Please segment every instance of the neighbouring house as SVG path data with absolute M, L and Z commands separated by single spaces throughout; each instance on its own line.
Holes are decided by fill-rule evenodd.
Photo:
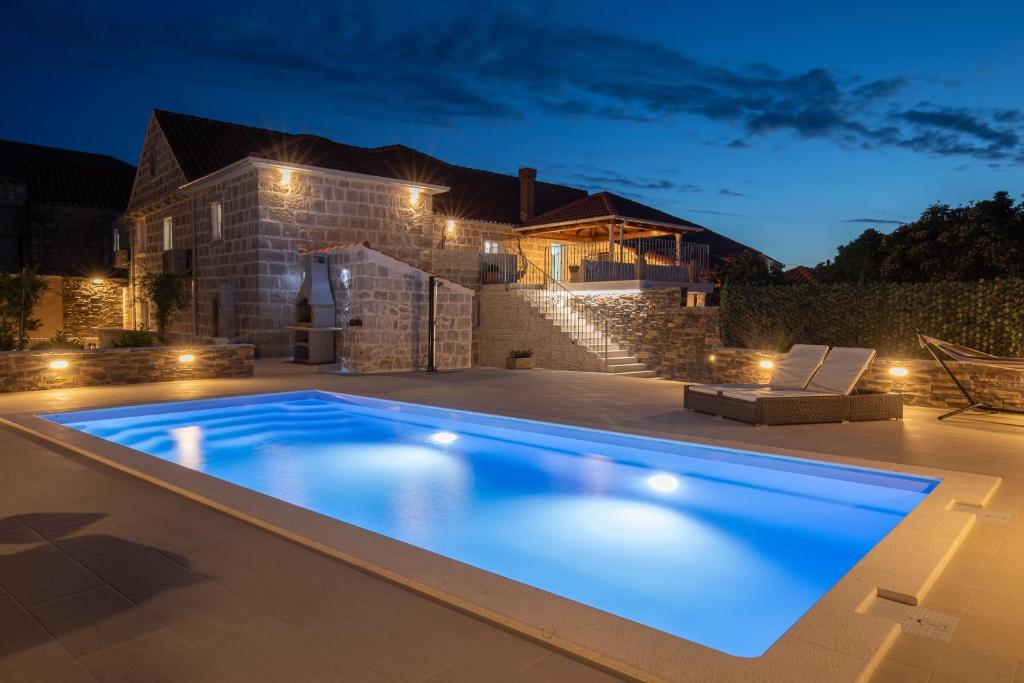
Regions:
M 533 168 L 509 175 L 456 166 L 402 145 L 368 148 L 342 144 L 318 136 L 287 133 L 156 110 L 150 119 L 126 216 L 134 225 L 131 262 L 133 275 L 169 269 L 188 278 L 194 292 L 191 309 L 174 319 L 172 332 L 218 336 L 255 343 L 261 356 L 293 356 L 296 344 L 296 298 L 303 285 L 304 258 L 337 244 L 355 244 L 420 273 L 406 278 L 409 287 L 419 287 L 433 275 L 473 292 L 494 284 L 533 304 L 534 314 L 565 327 L 562 342 L 589 347 L 595 333 L 587 296 L 664 289 L 675 290 L 674 305 L 701 305 L 708 290 L 707 270 L 714 255 L 708 244 L 694 240 L 705 228 L 625 197 L 539 181 Z M 601 342 L 601 365 L 616 364 L 622 372 L 642 371 L 626 349 L 613 349 Z M 494 318 L 479 295 L 474 300 L 473 354 L 479 359 L 479 332 Z M 336 361 L 346 365 L 352 335 L 362 332 L 345 328 L 336 331 Z M 388 361 L 385 369 L 408 369 L 422 364 L 421 354 L 406 350 L 398 355 L 409 362 Z M 336 253 L 326 262 L 336 289 L 345 260 Z M 546 297 L 538 303 L 537 292 L 567 294 L 556 315 Z M 143 321 L 149 314 L 140 308 L 135 314 Z M 372 288 L 361 287 L 359 296 L 369 296 Z
M 134 166 L 109 156 L 0 139 L 0 272 L 31 268 L 44 276 L 48 288 L 35 315 L 42 323 L 33 335 L 45 338 L 59 330 L 86 337 L 94 336 L 97 327 L 123 325 L 127 303 L 128 236 L 120 217 L 126 210 L 135 175 Z
M 788 284 L 801 285 L 813 285 L 817 284 L 817 278 L 812 269 L 802 265 L 791 268 L 785 271 L 781 274 L 782 280 Z

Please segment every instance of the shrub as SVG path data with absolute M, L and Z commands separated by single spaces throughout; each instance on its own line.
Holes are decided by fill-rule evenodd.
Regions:
M 915 340 L 918 332 L 966 345 L 995 355 L 1024 356 L 1024 279 L 1001 279 L 981 282 L 945 281 L 925 283 L 878 283 L 807 286 L 727 286 L 723 289 L 720 313 L 722 338 L 726 345 L 754 348 L 788 347 L 792 342 L 876 348 L 883 356 L 925 356 Z
M 85 343 L 83 339 L 72 336 L 59 329 L 49 340 L 37 343 L 32 345 L 32 349 L 37 350 L 53 349 L 56 350 L 79 350 L 85 348 Z
M 532 357 L 532 350 L 513 350 L 510 354 L 510 358 L 527 358 Z
M 146 347 L 153 346 L 155 341 L 153 333 L 147 329 L 141 328 L 141 329 L 128 331 L 112 341 L 112 346 L 116 348 L 127 348 Z
M 157 336 L 164 342 L 168 323 L 174 313 L 185 308 L 188 303 L 188 293 L 185 279 L 172 272 L 162 272 L 160 273 L 149 273 L 144 276 L 141 283 L 144 295 L 154 302 L 157 328 Z
M 38 329 L 41 321 L 31 317 L 33 311 L 40 302 L 46 289 L 46 282 L 32 270 L 24 269 L 15 274 L 0 276 L 0 350 L 25 349 L 27 345 L 29 332 Z

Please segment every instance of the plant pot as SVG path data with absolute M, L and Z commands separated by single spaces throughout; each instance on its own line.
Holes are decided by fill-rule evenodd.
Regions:
M 506 359 L 506 365 L 507 369 L 519 370 L 520 369 L 532 369 L 536 367 L 536 363 L 535 358 L 531 357 L 521 358 L 510 358 L 512 357 Z

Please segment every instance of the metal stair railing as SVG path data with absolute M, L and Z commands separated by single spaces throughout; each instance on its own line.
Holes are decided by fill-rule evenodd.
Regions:
M 569 333 L 576 342 L 600 357 L 603 369 L 607 372 L 610 335 L 609 321 L 593 306 L 574 294 L 528 258 L 518 243 L 512 248 L 518 262 L 514 272 L 503 272 L 506 287 L 517 291 L 542 312 L 544 316 Z

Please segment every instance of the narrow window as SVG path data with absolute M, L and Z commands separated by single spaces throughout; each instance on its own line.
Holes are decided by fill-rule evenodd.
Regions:
M 173 217 L 165 217 L 163 220 L 163 249 L 166 251 L 173 248 Z
M 135 250 L 141 252 L 145 252 L 147 246 L 146 233 L 146 226 L 145 219 L 140 219 L 136 222 L 135 243 Z
M 221 202 L 215 201 L 210 204 L 211 235 L 211 239 L 215 241 L 222 239 L 223 234 L 222 231 L 223 211 Z
M 500 245 L 498 241 L 484 240 L 483 245 L 483 253 L 499 253 L 499 249 Z
M 120 250 L 120 234 L 119 229 L 115 228 L 112 231 L 112 251 L 116 252 Z

